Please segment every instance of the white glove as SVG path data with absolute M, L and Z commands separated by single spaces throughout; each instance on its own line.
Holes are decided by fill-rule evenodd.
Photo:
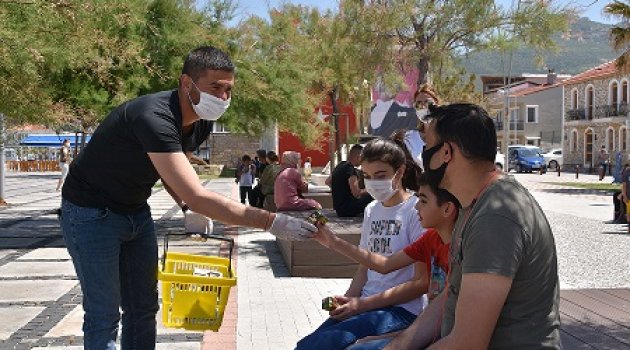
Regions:
M 189 210 L 184 213 L 184 224 L 186 233 L 201 234 L 211 234 L 213 231 L 213 221 L 205 216 L 201 214 Z
M 269 232 L 279 238 L 291 241 L 300 241 L 312 238 L 317 229 L 317 227 L 302 219 L 298 219 L 281 213 L 276 213 L 275 218 L 269 230 Z

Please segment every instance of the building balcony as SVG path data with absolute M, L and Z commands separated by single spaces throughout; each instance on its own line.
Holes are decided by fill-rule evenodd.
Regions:
M 508 130 L 512 131 L 516 130 L 517 131 L 524 131 L 524 125 L 525 125 L 524 121 L 511 121 L 509 124 L 509 128 Z M 502 131 L 503 129 L 504 123 L 501 121 L 496 121 L 495 119 L 495 127 L 496 131 Z
M 566 111 L 565 116 L 565 121 L 588 121 L 598 119 L 620 117 L 626 117 L 630 110 L 627 103 L 619 103 L 621 104 L 605 105 L 600 105 L 587 108 L 574 109 Z

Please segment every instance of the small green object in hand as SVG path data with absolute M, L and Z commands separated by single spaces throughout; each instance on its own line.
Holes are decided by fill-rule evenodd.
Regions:
M 331 311 L 336 309 L 339 306 L 335 300 L 334 297 L 327 297 L 322 300 L 322 309 L 327 311 Z
M 319 225 L 324 225 L 328 222 L 328 218 L 319 211 L 316 211 L 307 217 L 307 221 L 312 224 L 314 225 L 321 224 Z

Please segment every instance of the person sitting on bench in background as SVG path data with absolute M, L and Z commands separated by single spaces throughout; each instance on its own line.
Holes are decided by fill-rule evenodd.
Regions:
M 359 185 L 359 176 L 357 168 L 361 163 L 361 153 L 363 149 L 362 145 L 356 144 L 350 148 L 347 161 L 343 161 L 337 165 L 331 174 L 326 180 L 326 184 L 331 187 L 331 194 L 333 198 L 333 207 L 339 217 L 354 217 L 363 214 L 365 208 L 373 199 L 365 189 L 361 189 Z

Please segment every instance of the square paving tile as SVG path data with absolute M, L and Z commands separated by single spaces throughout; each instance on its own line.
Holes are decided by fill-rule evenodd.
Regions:
M 3 249 L 1 250 L 0 251 L 0 259 L 3 258 L 8 255 L 16 251 L 14 250 L 7 249 Z
M 6 340 L 15 332 L 25 325 L 42 311 L 45 307 L 12 307 L 8 308 L 0 308 L 0 319 L 5 320 L 0 323 L 0 340 Z
M 0 281 L 0 289 L 3 293 L 0 293 L 0 302 L 20 302 L 31 301 L 35 302 L 42 301 L 54 301 L 56 300 L 65 294 L 78 283 L 78 281 L 68 280 L 40 280 L 36 281 Z
M 84 313 L 81 305 L 79 305 L 67 315 L 47 333 L 45 337 L 82 336 L 82 325 Z M 169 334 L 193 334 L 197 333 L 200 334 L 203 332 L 195 331 L 189 331 L 181 329 L 167 328 L 163 326 L 161 318 L 162 317 L 161 308 L 156 317 L 157 323 L 157 331 L 158 335 Z
M 69 260 L 71 259 L 68 252 L 66 248 L 39 248 L 28 253 L 22 256 L 18 260 L 24 260 L 28 259 L 31 260 L 48 259 Z
M 42 241 L 42 239 L 36 238 L 3 238 L 0 244 L 0 249 L 22 249 L 32 245 L 38 242 Z
M 53 276 L 77 276 L 71 261 L 57 262 L 22 262 L 16 261 L 0 266 L 0 277 L 30 277 Z

